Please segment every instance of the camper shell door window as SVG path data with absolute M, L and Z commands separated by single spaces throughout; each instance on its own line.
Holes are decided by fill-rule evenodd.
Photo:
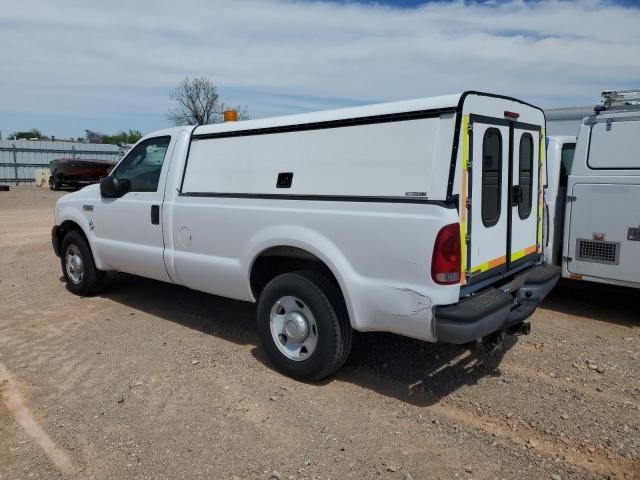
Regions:
M 500 131 L 496 128 L 487 128 L 484 135 L 482 153 L 482 188 L 481 215 L 482 221 L 485 227 L 490 227 L 496 225 L 499 221 L 501 209 L 502 171 L 502 137 Z
M 532 206 L 533 169 L 533 152 L 534 148 L 532 135 L 529 133 L 525 133 L 520 137 L 519 154 L 519 196 L 517 200 L 519 218 L 524 219 L 528 218 L 531 212 Z

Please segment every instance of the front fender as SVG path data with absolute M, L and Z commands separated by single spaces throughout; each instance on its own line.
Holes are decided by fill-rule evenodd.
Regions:
M 65 205 L 56 210 L 56 223 L 59 228 L 63 226 L 67 222 L 71 222 L 78 225 L 88 242 L 91 250 L 96 268 L 100 269 L 104 269 L 104 264 L 101 259 L 98 251 L 95 247 L 95 236 L 91 222 L 91 219 L 87 218 L 75 205 Z

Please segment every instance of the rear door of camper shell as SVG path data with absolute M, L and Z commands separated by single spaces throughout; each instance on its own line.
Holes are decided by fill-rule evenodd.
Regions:
M 458 158 L 461 164 L 460 177 L 460 207 L 462 254 L 461 271 L 462 294 L 468 293 L 495 282 L 497 278 L 505 278 L 538 262 L 541 252 L 542 220 L 542 186 L 544 182 L 544 117 L 542 110 L 514 99 L 491 95 L 470 93 L 463 96 L 460 120 Z

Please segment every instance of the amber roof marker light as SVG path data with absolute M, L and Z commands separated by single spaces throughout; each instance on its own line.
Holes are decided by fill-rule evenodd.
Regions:
M 225 110 L 223 113 L 223 121 L 226 122 L 234 122 L 238 121 L 238 115 L 237 111 L 233 110 Z

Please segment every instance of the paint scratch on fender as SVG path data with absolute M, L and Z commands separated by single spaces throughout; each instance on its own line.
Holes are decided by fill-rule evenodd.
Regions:
M 69 455 L 62 449 L 56 446 L 51 438 L 36 421 L 34 417 L 25 403 L 10 373 L 4 364 L 0 362 L 0 383 L 3 400 L 8 410 L 14 417 L 16 421 L 24 430 L 38 445 L 52 462 L 59 471 L 66 474 L 74 473 L 74 468 Z
M 390 287 L 394 290 L 406 294 L 410 294 L 405 296 L 404 303 L 406 310 L 401 313 L 391 313 L 393 316 L 408 317 L 414 316 L 422 312 L 430 309 L 432 305 L 429 297 L 415 290 L 408 288 Z
M 398 291 L 409 293 L 412 293 L 416 295 L 425 299 L 429 300 L 429 297 L 415 290 L 408 288 L 391 287 Z

